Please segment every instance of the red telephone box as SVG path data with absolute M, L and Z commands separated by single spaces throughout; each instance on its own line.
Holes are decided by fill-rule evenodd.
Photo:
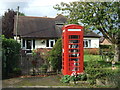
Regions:
M 71 24 L 69 25 L 65 25 L 62 29 L 62 71 L 63 75 L 69 75 L 74 74 L 72 73 L 78 74 L 83 72 L 83 27 L 79 25 Z

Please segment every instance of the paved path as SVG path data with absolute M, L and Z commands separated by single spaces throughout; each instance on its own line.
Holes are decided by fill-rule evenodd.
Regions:
M 80 87 L 68 86 L 20 86 L 19 88 L 78 88 Z M 18 88 L 16 86 L 10 86 L 7 88 Z

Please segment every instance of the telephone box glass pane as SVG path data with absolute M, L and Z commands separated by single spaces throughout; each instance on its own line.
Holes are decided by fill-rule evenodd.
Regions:
M 77 40 L 69 40 L 69 42 L 70 44 L 75 43 L 79 43 L 81 41 Z
M 81 52 L 80 51 L 79 49 L 69 49 L 69 53 L 77 52 Z
M 68 60 L 73 61 L 78 61 L 80 59 L 76 58 L 71 58 Z
M 79 45 L 69 45 L 69 48 L 79 48 Z
M 69 57 L 78 57 L 79 55 L 80 54 L 76 54 L 72 53 L 74 54 L 69 54 Z
M 69 39 L 79 39 L 81 37 L 78 35 L 69 35 Z
M 79 66 L 79 63 L 74 63 L 75 66 Z
M 79 71 L 79 68 L 77 67 L 75 67 L 71 70 L 74 71 Z

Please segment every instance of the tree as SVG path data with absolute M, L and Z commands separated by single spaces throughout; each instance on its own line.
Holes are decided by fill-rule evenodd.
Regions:
M 11 9 L 12 10 L 8 9 L 8 12 L 7 10 L 2 18 L 2 34 L 7 38 L 13 38 L 14 22 L 14 17 L 17 13 L 17 12 Z M 19 12 L 19 15 L 24 16 L 24 14 Z
M 58 3 L 54 8 L 60 11 L 67 16 L 69 24 L 70 23 L 77 23 L 81 22 L 84 26 L 86 29 L 97 30 L 102 33 L 104 37 L 108 39 L 115 47 L 115 52 L 114 59 L 115 61 L 119 61 L 120 59 L 120 40 L 119 42 L 120 38 L 120 2 L 81 2 L 77 1 L 79 2 L 70 2 L 69 4 L 65 3 L 62 2 L 59 6 Z

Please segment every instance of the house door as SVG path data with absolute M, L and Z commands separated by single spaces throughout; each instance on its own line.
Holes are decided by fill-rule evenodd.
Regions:
M 32 45 L 32 40 L 26 40 L 26 45 L 27 53 L 31 53 Z

